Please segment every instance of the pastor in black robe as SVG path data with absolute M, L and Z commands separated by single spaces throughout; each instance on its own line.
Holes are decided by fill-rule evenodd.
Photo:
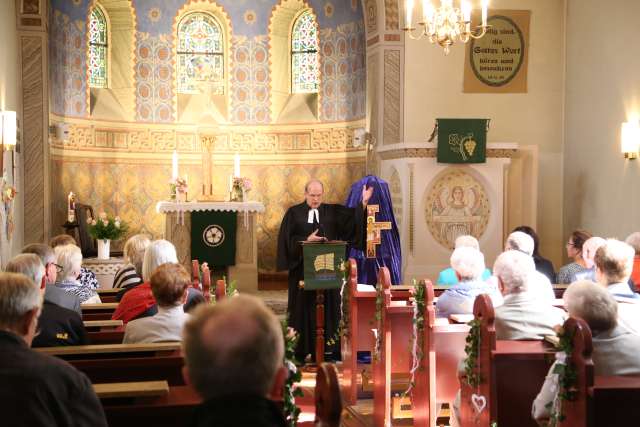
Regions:
M 321 231 L 317 234 L 331 240 L 343 240 L 356 247 L 362 248 L 365 237 L 365 211 L 361 205 L 355 208 L 349 208 L 336 204 L 321 204 L 318 208 L 319 224 L 308 222 L 310 206 L 304 202 L 288 209 L 281 223 L 278 240 L 277 267 L 279 271 L 288 269 L 288 306 L 289 326 L 295 329 L 300 337 L 296 355 L 301 363 L 309 353 L 315 358 L 316 305 L 316 292 L 299 289 L 299 283 L 304 277 L 303 259 L 301 242 L 306 240 L 317 228 Z M 334 337 L 337 330 L 340 316 L 340 300 L 339 289 L 325 291 L 325 339 Z M 325 351 L 338 355 L 340 350 L 339 339 L 333 346 L 325 345 Z

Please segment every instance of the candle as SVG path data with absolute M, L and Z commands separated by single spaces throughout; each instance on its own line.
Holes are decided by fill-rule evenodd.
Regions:
M 433 20 L 434 12 L 434 8 L 430 0 L 423 0 L 422 4 L 423 14 L 423 21 L 428 24 Z
M 174 150 L 172 156 L 172 180 L 174 180 L 175 181 L 178 177 L 178 155 L 176 150 Z
M 406 18 L 405 27 L 407 28 L 411 28 L 412 22 L 412 14 L 414 2 L 414 0 L 407 0 L 406 7 Z
M 75 197 L 73 193 L 74 192 L 70 192 L 68 196 L 68 217 L 67 221 L 70 223 L 74 223 L 75 221 Z
M 469 22 L 471 19 L 471 6 L 468 0 L 461 0 L 461 9 L 463 17 L 464 22 Z
M 482 26 L 486 26 L 487 24 L 487 14 L 488 0 L 482 0 Z
M 237 153 L 235 153 L 234 158 L 234 177 L 240 177 L 240 155 Z

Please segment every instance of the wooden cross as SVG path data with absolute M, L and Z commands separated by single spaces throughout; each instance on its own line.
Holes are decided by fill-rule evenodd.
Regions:
M 379 210 L 379 205 L 367 205 L 367 237 L 366 258 L 376 258 L 377 245 L 381 244 L 381 230 L 391 230 L 391 222 L 376 222 L 375 215 Z

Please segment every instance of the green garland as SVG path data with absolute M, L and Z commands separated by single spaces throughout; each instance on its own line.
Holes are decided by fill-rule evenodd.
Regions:
M 340 261 L 340 269 L 343 273 L 341 292 L 341 314 L 338 328 L 333 336 L 326 340 L 328 346 L 332 346 L 337 345 L 341 337 L 345 337 L 349 334 L 350 320 L 350 312 L 349 308 L 350 296 L 350 288 L 348 279 L 349 273 L 349 263 Z
M 481 383 L 482 379 L 479 373 L 475 372 L 478 365 L 478 352 L 480 340 L 480 320 L 474 319 L 468 323 L 471 328 L 466 338 L 465 353 L 467 356 L 464 363 L 464 368 L 466 376 L 465 380 L 468 385 L 473 388 L 477 387 Z
M 576 382 L 577 380 L 577 372 L 575 366 L 571 362 L 571 358 L 573 351 L 573 334 L 568 333 L 561 327 L 557 327 L 556 331 L 559 341 L 557 348 L 559 352 L 565 354 L 565 363 L 558 362 L 555 365 L 553 373 L 558 375 L 558 380 L 559 390 L 555 399 L 547 404 L 546 407 L 550 412 L 548 427 L 555 427 L 559 422 L 566 419 L 562 412 L 562 402 L 575 400 L 577 396 Z
M 285 346 L 284 364 L 289 372 L 284 388 L 284 403 L 283 408 L 287 427 L 296 427 L 301 409 L 295 404 L 295 397 L 302 397 L 303 393 L 301 388 L 294 386 L 302 380 L 301 370 L 296 367 L 295 360 L 295 351 L 299 338 L 298 333 L 292 328 L 288 328 L 288 321 L 285 319 L 281 322 Z
M 384 292 L 382 284 L 378 283 L 376 286 L 376 293 L 375 310 L 373 322 L 377 331 L 375 344 L 373 354 L 373 358 L 375 362 L 379 361 L 379 353 L 381 348 L 382 342 L 382 311 L 384 308 Z
M 413 365 L 411 369 L 411 377 L 409 387 L 402 395 L 403 398 L 408 395 L 415 385 L 415 373 L 418 369 L 424 357 L 424 353 L 423 349 L 424 341 L 425 314 L 426 306 L 425 302 L 426 296 L 426 286 L 424 282 L 419 283 L 413 278 L 413 287 L 414 311 L 412 320 L 413 326 L 412 347 Z

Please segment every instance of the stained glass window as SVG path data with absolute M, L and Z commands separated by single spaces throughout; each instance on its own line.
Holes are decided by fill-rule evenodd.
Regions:
M 293 27 L 291 40 L 292 40 L 291 50 L 292 54 L 291 62 L 292 66 L 292 93 L 312 93 L 318 91 L 319 70 L 318 59 L 318 38 L 316 20 L 309 9 L 300 15 L 296 20 Z
M 213 86 L 211 94 L 224 94 L 224 71 L 223 38 L 221 28 L 215 18 L 209 14 L 196 12 L 186 15 L 180 22 L 178 28 L 178 46 L 177 50 L 178 58 L 177 66 L 178 70 L 178 93 L 200 93 L 199 87 L 205 82 Z
M 99 7 L 94 7 L 91 12 L 89 20 L 89 83 L 90 87 L 104 88 L 107 87 L 107 71 L 108 43 L 107 22 L 103 13 Z

